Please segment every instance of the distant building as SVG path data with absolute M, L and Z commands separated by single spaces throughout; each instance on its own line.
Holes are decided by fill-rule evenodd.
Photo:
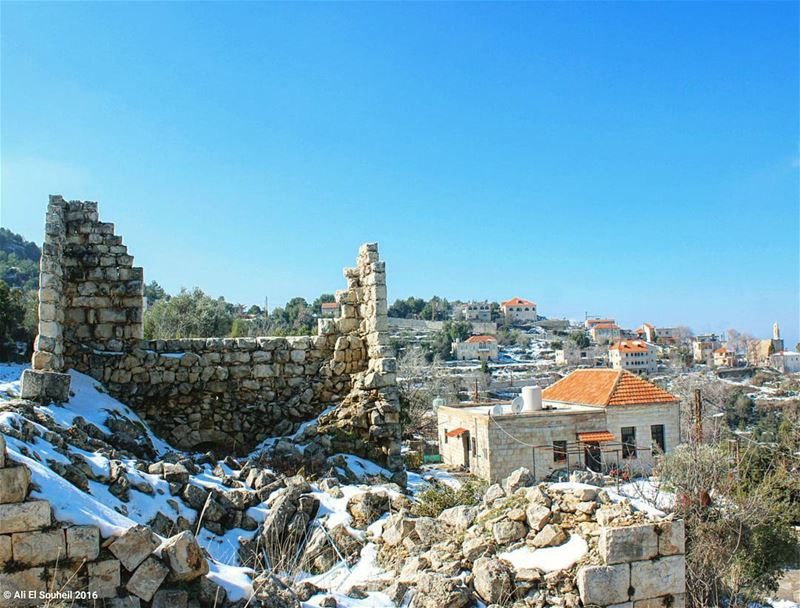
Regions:
M 782 351 L 771 355 L 770 354 L 769 361 L 770 366 L 784 373 L 796 373 L 800 372 L 800 353 L 792 351 Z
M 678 327 L 657 327 L 655 331 L 657 342 L 661 344 L 676 344 L 682 340 L 685 337 L 686 331 Z
M 540 393 L 530 389 L 520 412 L 516 414 L 508 403 L 441 406 L 437 410 L 439 449 L 445 463 L 461 467 L 478 476 L 493 482 L 503 478 L 519 467 L 526 467 L 540 480 L 556 470 L 590 469 L 605 472 L 610 469 L 623 467 L 636 472 L 650 472 L 656 454 L 673 452 L 680 440 L 680 422 L 679 399 L 639 376 L 623 370 L 576 370 Z
M 606 344 L 620 341 L 621 329 L 615 322 L 599 322 L 591 325 L 589 332 L 593 341 L 598 344 Z
M 748 347 L 748 360 L 751 365 L 763 365 L 769 363 L 771 355 L 784 351 L 784 343 L 780 335 L 780 329 L 777 321 L 773 326 L 773 335 L 772 339 L 757 340 L 751 343 Z
M 338 317 L 340 314 L 340 304 L 337 302 L 325 302 L 321 304 L 321 317 Z
M 472 336 L 464 341 L 454 342 L 452 346 L 452 350 L 457 360 L 473 360 L 478 359 L 482 361 L 492 360 L 493 361 L 497 360 L 499 352 L 498 343 L 496 338 L 488 335 L 480 335 L 478 336 Z
M 604 352 L 596 346 L 591 346 L 583 348 L 566 346 L 568 347 L 555 350 L 555 364 L 561 366 L 572 366 L 597 367 L 605 365 L 605 360 Z
M 587 318 L 585 321 L 585 327 L 590 330 L 591 330 L 594 325 L 601 324 L 616 324 L 615 319 L 605 318 L 607 319 L 599 318 Z
M 641 374 L 644 373 L 655 373 L 657 370 L 656 353 L 656 349 L 645 342 L 641 340 L 623 340 L 609 347 L 609 361 L 613 369 L 621 369 Z
M 727 348 L 726 346 L 719 347 L 713 351 L 713 363 L 714 367 L 735 367 L 735 353 Z
M 501 304 L 501 310 L 507 321 L 514 322 L 534 322 L 538 319 L 536 303 L 517 297 L 515 297 Z
M 479 321 L 486 322 L 491 321 L 491 305 L 487 302 L 470 302 L 464 305 L 462 309 L 462 315 L 465 321 Z
M 657 333 L 654 326 L 648 323 L 643 323 L 636 331 L 637 336 L 641 339 L 652 343 L 656 342 Z
M 713 365 L 713 352 L 722 346 L 721 342 L 715 334 L 696 335 L 692 343 L 693 353 L 693 358 L 695 363 L 700 363 L 709 365 Z

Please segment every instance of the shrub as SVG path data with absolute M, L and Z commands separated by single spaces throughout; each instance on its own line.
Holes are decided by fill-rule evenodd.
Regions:
M 414 515 L 421 516 L 437 517 L 444 510 L 456 506 L 462 505 L 471 506 L 479 503 L 487 487 L 486 482 L 475 479 L 462 484 L 459 489 L 455 489 L 448 485 L 437 481 L 431 481 L 431 487 L 418 495 L 417 502 L 412 510 Z

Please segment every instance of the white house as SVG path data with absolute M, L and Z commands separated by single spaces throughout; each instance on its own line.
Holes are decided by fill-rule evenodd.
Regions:
M 600 323 L 592 324 L 589 331 L 591 337 L 594 342 L 598 344 L 605 344 L 619 341 L 621 336 L 621 329 L 615 322 L 602 322 Z
M 514 322 L 535 322 L 538 318 L 536 305 L 534 302 L 517 297 L 515 297 L 501 304 L 501 309 L 507 321 Z
M 800 372 L 800 353 L 792 351 L 781 351 L 781 352 L 770 355 L 769 360 L 770 366 L 784 373 L 795 373 Z
M 641 340 L 623 340 L 609 347 L 609 361 L 613 369 L 622 369 L 637 373 L 654 373 L 657 371 L 656 350 L 647 343 Z
M 460 360 L 470 360 L 479 359 L 483 361 L 490 360 L 497 360 L 499 351 L 497 339 L 495 337 L 487 335 L 470 336 L 467 340 L 452 343 L 452 350 L 456 358 Z

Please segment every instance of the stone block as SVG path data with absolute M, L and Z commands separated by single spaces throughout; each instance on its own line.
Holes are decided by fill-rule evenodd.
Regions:
M 72 526 L 66 529 L 67 557 L 70 559 L 92 561 L 98 557 L 99 553 L 99 541 L 100 539 L 99 528 L 95 526 Z
M 36 567 L 12 572 L 0 571 L 0 593 L 2 593 L 2 607 L 9 608 L 20 606 L 41 606 L 43 602 L 39 596 L 47 591 L 47 580 L 45 568 Z M 7 593 L 11 597 L 6 597 Z
M 31 477 L 30 473 L 27 467 L 23 466 L 17 466 L 0 469 L 0 504 L 17 503 L 24 501 L 27 495 Z
M 148 557 L 145 561 L 141 563 L 129 580 L 126 585 L 126 589 L 139 597 L 145 601 L 150 601 L 170 571 L 163 563 L 152 557 Z
M 0 467 L 6 467 L 6 444 L 4 436 L 0 433 Z
M 107 599 L 103 604 L 103 608 L 141 608 L 141 601 L 137 596 L 127 596 Z
M 27 369 L 23 371 L 21 382 L 21 398 L 46 403 L 62 403 L 69 400 L 70 375 L 51 371 Z
M 156 592 L 152 600 L 151 608 L 187 608 L 188 602 L 188 594 L 185 590 L 169 589 L 163 589 Z
M 66 558 L 66 548 L 63 529 L 16 533 L 12 535 L 12 551 L 15 562 L 32 566 L 50 563 Z
M 602 528 L 599 541 L 599 550 L 602 558 L 606 564 L 612 564 L 652 559 L 658 554 L 658 538 L 654 524 L 646 524 L 626 527 Z
M 629 564 L 619 564 L 610 566 L 592 566 L 584 567 L 578 570 L 577 581 L 579 593 L 584 606 L 592 605 L 607 606 L 628 602 L 631 573 L 631 568 Z
M 184 531 L 164 541 L 161 547 L 161 554 L 169 566 L 171 573 L 171 580 L 184 581 L 189 581 L 209 573 L 209 566 L 204 554 L 192 533 L 188 531 Z
M 4 534 L 36 530 L 44 528 L 51 524 L 51 510 L 49 501 L 33 501 L 25 503 L 7 504 L 0 505 L 0 534 Z
M 653 598 L 668 595 L 677 595 L 684 594 L 686 590 L 685 567 L 685 559 L 683 555 L 676 555 L 647 561 L 635 562 L 631 565 L 631 586 L 633 590 L 632 599 L 637 600 Z
M 110 551 L 114 554 L 128 571 L 134 571 L 153 551 L 159 544 L 156 537 L 148 527 L 139 525 L 131 528 L 113 542 L 109 547 Z
M 658 524 L 659 533 L 658 542 L 658 553 L 662 556 L 681 554 L 685 553 L 685 528 L 683 520 L 673 520 Z
M 632 603 L 633 608 L 685 608 L 685 594 L 680 594 L 676 595 L 669 595 L 656 598 L 651 598 L 642 600 L 638 600 Z
M 0 538 L 0 569 L 6 563 L 12 561 L 12 548 L 11 537 L 7 535 L 2 535 Z
M 120 584 L 120 562 L 114 558 L 100 561 L 88 563 L 88 591 L 93 594 L 97 594 L 96 598 L 110 598 L 117 595 L 117 589 Z

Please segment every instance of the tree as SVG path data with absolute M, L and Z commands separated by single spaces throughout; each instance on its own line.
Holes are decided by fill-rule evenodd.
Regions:
M 17 351 L 16 343 L 20 341 L 27 341 L 33 338 L 25 326 L 26 311 L 24 293 L 19 289 L 11 289 L 4 281 L 0 280 L 0 360 L 5 361 L 16 359 Z
M 263 312 L 260 306 L 254 304 L 247 309 L 247 314 L 250 315 L 260 316 Z
M 148 307 L 152 306 L 157 301 L 169 297 L 165 290 L 155 281 L 152 281 L 145 285 L 143 290 L 145 299 L 146 299 Z
M 576 347 L 581 348 L 585 348 L 590 346 L 590 340 L 585 331 L 581 330 L 578 330 L 573 332 L 569 335 L 569 339 L 574 343 Z
M 209 337 L 226 337 L 230 335 L 234 319 L 233 308 L 222 298 L 215 299 L 208 296 L 199 288 L 195 288 L 190 292 L 183 288 L 179 294 L 167 299 L 158 300 L 145 314 L 144 323 L 145 337 L 149 339 L 163 339 Z
M 432 408 L 433 398 L 442 397 L 447 404 L 457 402 L 457 387 L 454 378 L 443 374 L 440 368 L 429 364 L 425 352 L 420 348 L 412 348 L 402 353 L 397 359 L 398 371 L 397 378 L 400 401 L 400 420 L 405 438 L 420 437 L 432 439 L 436 437 L 437 420 Z
M 334 294 L 324 293 L 315 299 L 311 307 L 314 314 L 321 315 L 322 311 L 321 307 L 323 303 L 331 303 L 335 302 L 335 298 Z

